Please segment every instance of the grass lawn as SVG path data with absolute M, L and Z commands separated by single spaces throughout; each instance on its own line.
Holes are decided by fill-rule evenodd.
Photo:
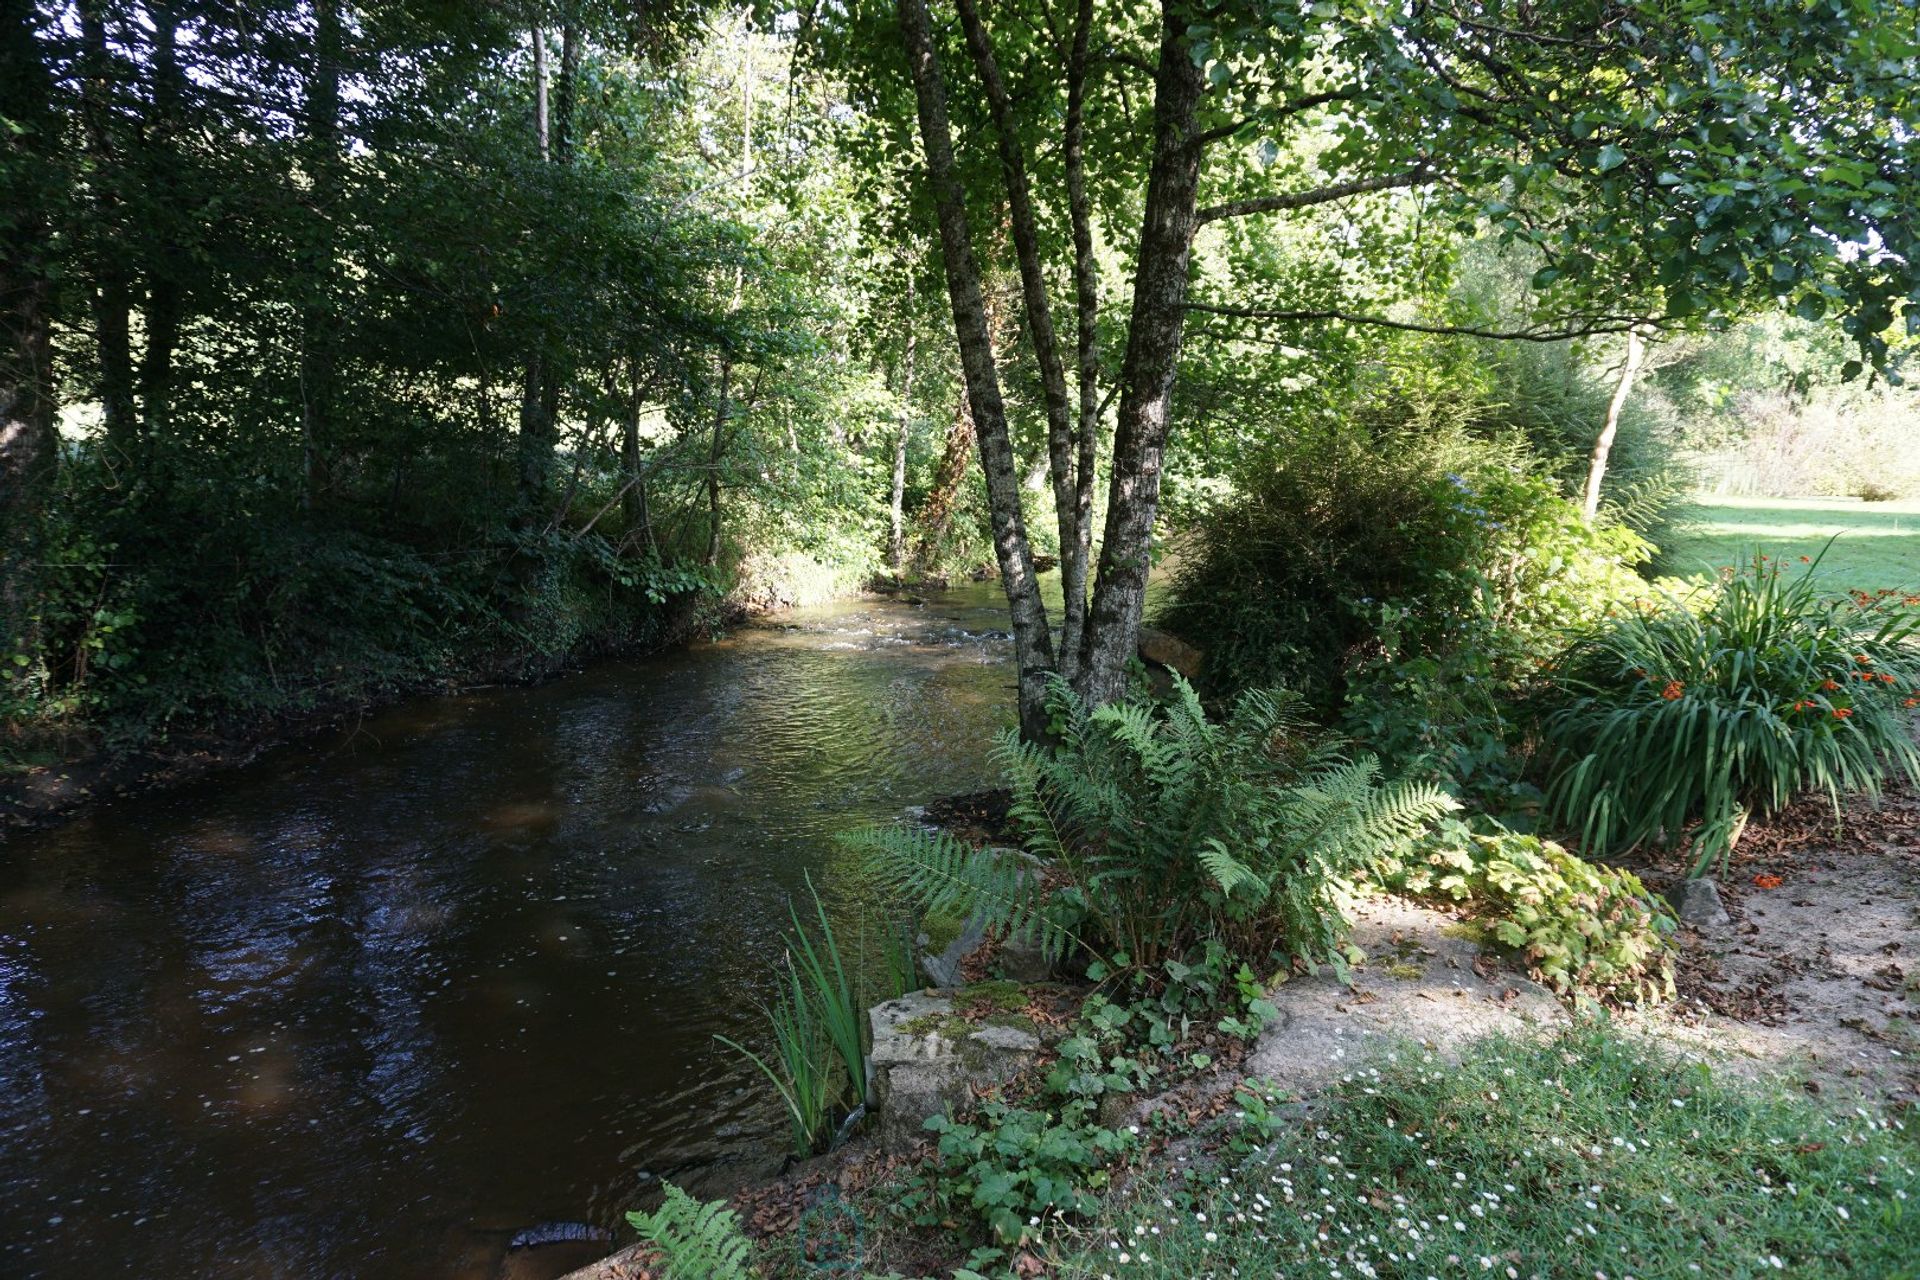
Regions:
M 1912 1280 L 1920 1269 L 1920 1145 L 1896 1123 L 1732 1082 L 1589 1026 L 1544 1043 L 1492 1041 L 1456 1068 L 1414 1048 L 1370 1068 L 1362 1062 L 1326 1105 L 1302 1119 L 1279 1110 L 1263 1125 L 1261 1098 L 1242 1095 L 1250 1121 L 1220 1162 L 1190 1161 L 1184 1173 L 1142 1185 L 1061 1259 L 1057 1274 L 1082 1280 L 1288 1277 L 1317 1280 L 1628 1280 L 1728 1280 L 1790 1275 L 1812 1280 Z
M 1710 576 L 1756 550 L 1796 564 L 1800 555 L 1816 556 L 1832 535 L 1839 534 L 1821 564 L 1821 576 L 1837 590 L 1920 587 L 1920 500 L 1870 504 L 1842 499 L 1702 498 L 1687 514 L 1673 536 L 1665 569 L 1681 576 Z

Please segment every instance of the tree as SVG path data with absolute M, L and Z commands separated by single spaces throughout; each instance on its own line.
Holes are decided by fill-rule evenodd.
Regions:
M 1311 5 L 1067 5 L 1027 0 L 996 7 L 990 27 L 969 0 L 956 0 L 960 30 L 988 117 L 962 141 L 991 135 L 1022 280 L 1030 342 L 1052 346 L 1038 225 L 1084 225 L 1077 185 L 1101 191 L 1105 225 L 1133 225 L 1122 246 L 1133 272 L 1112 442 L 1106 525 L 1087 623 L 1075 659 L 1057 658 L 1020 517 L 997 367 L 985 337 L 973 219 L 949 112 L 956 41 L 939 38 L 925 0 L 896 0 L 895 13 L 945 268 L 1015 634 L 1026 731 L 1040 731 L 1039 689 L 1057 668 L 1096 703 L 1119 694 L 1141 615 L 1177 371 L 1190 315 L 1210 316 L 1310 343 L 1325 332 L 1362 325 L 1535 341 L 1712 324 L 1758 298 L 1807 316 L 1834 314 L 1860 347 L 1850 371 L 1887 365 L 1886 330 L 1917 311 L 1914 147 L 1916 55 L 1915 0 L 1840 0 L 1788 11 L 1772 4 L 1590 0 L 1550 7 L 1510 0 L 1329 0 Z M 1493 233 L 1542 257 L 1529 316 L 1517 327 L 1365 309 L 1334 290 L 1310 299 L 1231 301 L 1189 297 L 1195 240 L 1205 227 L 1240 236 L 1239 224 L 1395 198 L 1414 202 L 1423 220 L 1449 234 Z M 898 65 L 866 47 L 882 19 L 855 5 L 821 45 L 867 80 L 871 108 L 903 118 L 886 82 Z M 1093 112 L 1102 166 L 1089 185 L 1065 164 L 1044 188 L 1032 179 L 1049 121 L 1072 119 L 1074 105 Z M 1075 545 L 1077 505 L 1057 500 L 1079 482 L 1060 448 L 1059 382 L 1040 354 L 1062 547 Z M 1093 48 L 1105 91 L 1090 101 L 1071 72 Z M 1016 49 L 1017 85 L 1003 74 L 1007 46 Z M 1151 101 L 1151 131 L 1139 129 L 1136 103 Z
M 28 6 L 13 4 L 0 19 L 0 188 L 9 193 L 0 208 L 0 662 L 9 663 L 33 650 L 35 590 L 40 544 L 39 509 L 57 460 L 52 326 L 54 259 L 50 232 L 63 196 L 63 178 L 56 160 L 59 144 L 52 76 Z

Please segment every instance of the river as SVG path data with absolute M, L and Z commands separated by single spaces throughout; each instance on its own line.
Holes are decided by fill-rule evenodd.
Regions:
M 910 602 L 862 601 L 786 615 L 677 652 L 598 666 L 550 684 L 417 701 L 174 792 L 102 806 L 53 831 L 9 838 L 0 859 L 0 1272 L 10 1277 L 350 1277 L 371 1280 L 538 1274 L 540 1250 L 505 1253 L 514 1232 L 550 1219 L 613 1226 L 663 1176 L 698 1190 L 724 1187 L 778 1160 L 786 1127 L 759 1078 L 713 1036 L 762 1039 L 754 998 L 766 990 L 789 896 L 809 871 L 834 894 L 838 830 L 988 781 L 991 733 L 1011 719 L 1010 649 L 997 587 L 985 584 Z

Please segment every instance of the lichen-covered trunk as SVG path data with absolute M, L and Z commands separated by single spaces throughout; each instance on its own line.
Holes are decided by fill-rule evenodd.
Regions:
M 1081 695 L 1098 705 L 1124 694 L 1127 665 L 1134 653 L 1145 595 L 1173 385 L 1182 340 L 1192 240 L 1196 226 L 1200 148 L 1194 124 L 1201 93 L 1201 77 L 1189 50 L 1183 9 L 1176 0 L 1163 0 L 1161 46 L 1155 84 L 1154 145 L 1139 241 L 1128 342 L 1123 364 L 1106 523 L 1079 684 Z
M 1075 428 L 1074 539 L 1071 546 L 1062 541 L 1061 569 L 1063 594 L 1067 603 L 1062 633 L 1061 652 L 1072 655 L 1076 682 L 1084 642 L 1100 408 L 1097 326 L 1099 304 L 1097 260 L 1093 244 L 1091 202 L 1086 188 L 1084 122 L 1089 39 L 1093 18 L 1092 0 L 1079 0 L 1067 67 L 1068 96 L 1063 135 L 1063 153 L 1073 244 L 1077 320 L 1076 349 L 1078 406 Z
M 1047 429 L 1047 457 L 1064 571 L 1078 542 L 1073 433 L 1074 415 L 1053 322 L 1025 159 L 1010 94 L 974 0 L 957 0 L 957 10 L 975 66 L 986 90 L 1008 198 L 1009 220 L 1022 287 L 1025 318 L 1040 376 Z M 1063 629 L 1059 660 L 1062 677 L 1073 679 L 1078 664 L 1077 639 L 1083 627 L 1084 591 L 1064 590 L 1063 595 Z
M 944 78 L 936 54 L 925 0 L 897 0 L 898 17 L 915 92 L 919 130 L 938 217 L 943 261 L 967 396 L 972 412 L 987 489 L 995 549 L 1014 634 L 1020 726 L 1023 736 L 1036 739 L 1046 735 L 1045 697 L 1048 679 L 1054 671 L 1052 639 L 1021 515 L 1018 476 L 991 341 L 979 271 L 955 165 Z

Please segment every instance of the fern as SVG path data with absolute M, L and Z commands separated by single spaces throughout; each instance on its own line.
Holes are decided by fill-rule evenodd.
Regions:
M 1025 941 L 1037 942 L 1049 960 L 1058 960 L 1074 940 L 1071 931 L 1052 914 L 1042 878 L 1025 859 L 1002 850 L 974 849 L 946 832 L 883 826 L 863 829 L 845 837 L 845 843 L 860 854 L 868 871 L 883 889 L 897 894 L 930 915 L 979 915 L 986 927 Z
M 1224 721 L 1209 719 L 1192 687 L 1179 678 L 1163 704 L 1131 699 L 1090 710 L 1058 681 L 1048 696 L 1058 744 L 1046 748 L 1004 735 L 995 754 L 1013 795 L 1009 813 L 1027 851 L 1056 867 L 1071 889 L 1050 898 L 1024 860 L 999 851 L 976 851 L 949 835 L 885 828 L 852 837 L 887 888 L 936 913 L 981 912 L 989 926 L 1040 939 L 1051 956 L 1078 939 L 1064 921 L 1077 912 L 1088 940 L 1149 969 L 1207 940 L 1223 940 L 1249 956 L 1282 944 L 1308 963 L 1335 958 L 1343 924 L 1331 889 L 1334 879 L 1419 835 L 1452 801 L 1432 785 L 1381 784 L 1379 764 L 1369 756 L 1351 761 L 1311 748 L 1294 700 L 1266 693 L 1245 694 Z
M 701 1202 L 671 1183 L 665 1184 L 665 1200 L 655 1213 L 628 1212 L 627 1220 L 661 1256 L 662 1280 L 753 1280 L 750 1258 L 751 1247 L 741 1231 L 736 1214 L 723 1201 Z

